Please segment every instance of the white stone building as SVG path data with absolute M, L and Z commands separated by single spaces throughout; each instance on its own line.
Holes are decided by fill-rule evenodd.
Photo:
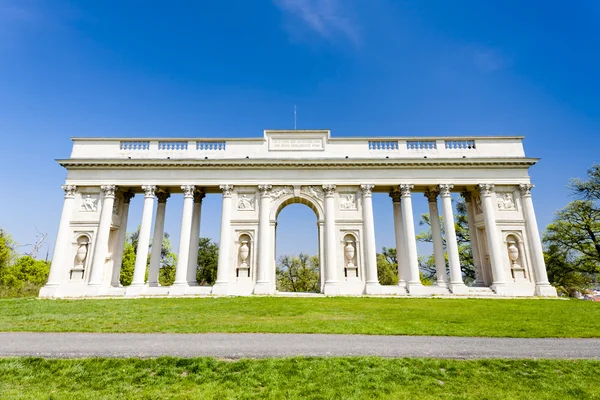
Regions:
M 333 138 L 327 130 L 271 131 L 264 131 L 264 137 L 235 139 L 143 139 L 75 138 L 71 158 L 57 161 L 67 169 L 64 204 L 48 283 L 40 290 L 41 297 L 190 295 L 246 295 L 275 293 L 275 232 L 278 213 L 290 203 L 304 203 L 314 211 L 318 220 L 321 291 L 328 295 L 425 295 L 430 294 L 520 296 L 556 296 L 556 291 L 548 282 L 530 189 L 528 170 L 537 160 L 525 156 L 521 137 Z M 196 285 L 196 258 L 202 203 L 205 193 L 222 193 L 222 210 L 217 282 L 211 287 Z M 377 279 L 375 231 L 372 200 L 372 192 L 388 192 L 393 210 L 399 265 L 399 285 L 381 286 Z M 145 274 L 151 236 L 160 243 L 168 197 L 178 195 L 184 196 L 175 284 L 169 287 L 158 286 L 160 247 L 153 246 L 147 283 Z M 428 201 L 431 216 L 443 215 L 446 226 L 448 269 L 445 262 L 439 218 L 431 218 L 438 282 L 433 286 L 420 285 L 412 202 Z M 450 192 L 460 193 L 466 201 L 477 281 L 470 288 L 463 283 Z M 133 283 L 127 287 L 119 286 L 119 270 L 122 259 L 130 199 L 135 195 L 145 196 Z M 158 207 L 153 225 L 153 207 Z

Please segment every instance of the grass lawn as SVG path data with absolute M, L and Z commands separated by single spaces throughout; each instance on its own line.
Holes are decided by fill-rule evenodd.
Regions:
M 477 336 L 498 337 L 600 337 L 600 303 L 580 301 L 540 300 L 355 298 L 336 298 L 234 297 L 228 298 L 189 298 L 70 300 L 0 299 L 0 331 L 93 332 L 162 332 L 185 333 L 220 332 L 311 333 Z
M 426 399 L 589 399 L 600 397 L 600 361 L 518 360 L 480 360 L 474 361 L 414 359 L 350 358 L 297 358 L 229 361 L 210 358 L 181 359 L 173 358 L 143 359 L 86 359 L 52 360 L 33 358 L 0 359 L 0 398 L 23 399 L 57 398 L 64 399 L 113 399 L 117 398 L 180 399 L 221 399 L 232 398 L 301 399 L 308 398 L 331 399 L 405 398 Z

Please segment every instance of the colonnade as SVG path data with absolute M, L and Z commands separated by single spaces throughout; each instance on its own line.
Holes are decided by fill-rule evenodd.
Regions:
M 451 195 L 454 185 L 440 184 L 424 191 L 429 207 L 436 274 L 435 285 L 456 294 L 464 294 L 468 292 L 462 276 Z M 127 294 L 135 295 L 143 292 L 146 287 L 158 286 L 158 279 L 167 200 L 170 194 L 154 185 L 145 185 L 141 187 L 144 198 L 142 215 L 132 284 L 127 289 Z M 420 278 L 412 199 L 414 184 L 399 184 L 389 193 L 393 206 L 395 241 L 397 250 L 399 284 L 410 293 L 424 293 Z M 205 196 L 203 189 L 192 185 L 182 185 L 181 189 L 184 197 L 175 281 L 170 290 L 170 294 L 184 294 L 187 287 L 196 285 L 197 258 L 202 201 Z M 270 279 L 273 268 L 272 248 L 274 241 L 270 227 L 270 213 L 272 202 L 272 184 L 259 184 L 258 216 L 256 281 L 254 294 L 270 294 L 274 288 Z M 322 184 L 324 219 L 324 294 L 337 294 L 339 284 L 338 269 L 338 234 L 336 224 L 336 184 Z M 502 243 L 496 224 L 495 204 L 492 199 L 494 184 L 478 184 L 475 193 L 480 196 L 488 251 L 493 280 L 491 288 L 500 294 L 507 285 L 506 268 L 503 264 Z M 91 293 L 102 285 L 103 273 L 109 246 L 109 239 L 115 195 L 118 189 L 115 185 L 102 185 L 103 194 L 100 215 L 87 285 Z M 364 251 L 365 294 L 381 294 L 377 273 L 377 253 L 372 198 L 374 184 L 361 184 Z M 234 185 L 220 185 L 222 196 L 221 228 L 217 278 L 212 290 L 212 294 L 227 294 L 233 241 L 231 227 Z M 531 242 L 531 255 L 537 294 L 544 294 L 549 285 L 530 192 L 532 184 L 520 184 L 520 189 L 527 234 Z M 72 214 L 75 185 L 64 185 L 65 199 L 48 286 L 58 285 L 67 263 L 68 246 L 71 241 L 68 216 Z M 123 203 L 115 252 L 113 256 L 114 267 L 110 280 L 111 285 L 118 286 L 130 204 L 134 192 L 128 191 L 123 194 Z M 473 209 L 473 192 L 463 190 L 461 194 L 465 200 L 476 275 L 475 285 L 483 285 L 482 268 Z M 151 234 L 154 245 L 150 253 L 150 264 L 147 283 L 145 277 Z M 152 235 L 152 220 L 155 198 L 158 202 Z M 440 218 L 438 198 L 444 223 L 443 234 Z M 445 252 L 449 261 L 446 268 Z

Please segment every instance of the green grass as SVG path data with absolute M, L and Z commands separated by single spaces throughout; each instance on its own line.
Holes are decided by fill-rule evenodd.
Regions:
M 456 399 L 587 399 L 600 398 L 600 362 L 579 360 L 476 360 L 386 359 L 370 358 L 299 358 L 227 361 L 210 358 L 179 359 L 173 358 L 143 359 L 87 359 L 53 360 L 30 358 L 0 359 L 0 399 L 111 399 L 136 398 L 159 399 L 226 399 L 230 398 L 293 399 L 369 399 L 373 398 Z
M 236 298 L 215 298 L 66 300 L 0 299 L 0 331 L 91 332 L 162 332 L 185 333 L 222 332 L 314 333 L 410 335 L 433 335 L 511 337 L 600 337 L 600 303 L 577 301 L 541 300 L 439 299 L 359 298 L 309 298 L 240 297 Z

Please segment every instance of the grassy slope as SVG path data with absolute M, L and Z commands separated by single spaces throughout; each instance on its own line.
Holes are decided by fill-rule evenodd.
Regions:
M 242 298 L 202 298 L 111 300 L 56 300 L 14 299 L 0 300 L 0 331 L 157 332 L 177 332 L 181 333 L 210 332 L 336 333 L 415 335 L 441 335 L 507 337 L 600 337 L 600 303 L 577 301 L 539 300 L 431 299 L 337 298 L 291 298 L 246 297 Z
M 169 358 L 147 359 L 99 359 L 49 360 L 29 358 L 0 359 L 0 398 L 28 399 L 49 398 L 73 399 L 90 398 L 152 398 L 203 399 L 246 398 L 286 399 L 315 398 L 342 399 L 397 398 L 439 399 L 451 398 L 496 399 L 585 399 L 600 397 L 600 361 L 558 361 L 549 360 L 529 361 L 488 360 L 470 361 L 414 359 L 348 358 L 302 358 L 226 361 L 220 361 L 210 358 L 182 359 Z

